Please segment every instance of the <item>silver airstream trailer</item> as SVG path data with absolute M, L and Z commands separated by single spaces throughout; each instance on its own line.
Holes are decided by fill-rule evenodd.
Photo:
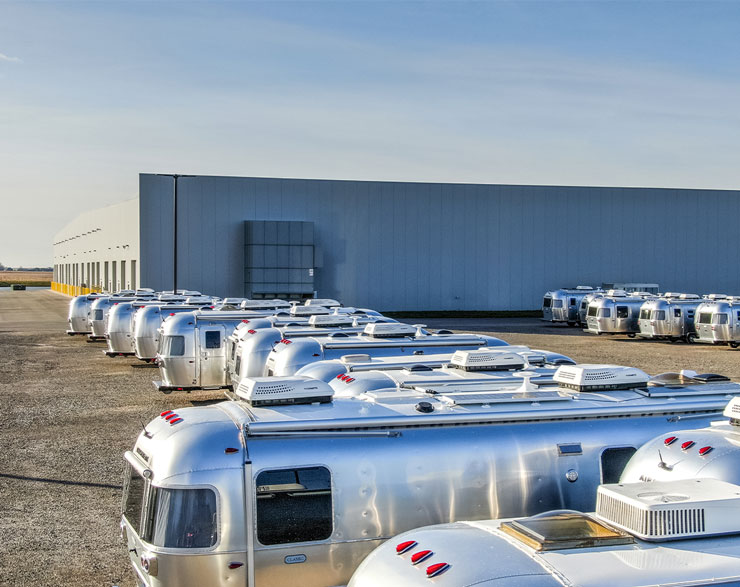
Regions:
M 131 451 L 127 452 L 122 514 L 123 536 L 133 569 L 144 585 L 187 587 L 191 585 L 278 587 L 297 585 L 309 587 L 344 585 L 366 555 L 389 537 L 422 525 L 526 515 L 558 508 L 593 509 L 598 483 L 618 479 L 626 459 L 637 447 L 660 431 L 706 425 L 726 406 L 726 396 L 740 393 L 740 386 L 727 382 L 675 389 L 671 397 L 650 394 L 646 375 L 636 369 L 584 365 L 561 367 L 554 384 L 522 390 L 521 386 L 452 386 L 437 395 L 420 390 L 377 392 L 373 398 L 336 398 L 327 383 L 303 378 L 257 378 L 241 382 L 233 401 L 165 411 L 145 426 Z
M 559 323 L 566 323 L 570 326 L 574 326 L 581 322 L 579 310 L 581 303 L 585 296 L 592 294 L 601 292 L 600 289 L 589 286 L 584 286 L 580 285 L 574 288 L 566 288 L 560 289 L 546 293 L 543 299 L 543 320 Z
M 110 309 L 107 318 L 105 337 L 109 348 L 103 352 L 106 356 L 113 357 L 130 356 L 135 355 L 135 318 L 139 311 L 147 307 L 159 307 L 163 305 L 158 300 L 148 301 L 115 302 Z
M 444 587 L 511 585 L 533 587 L 601 587 L 605 586 L 628 587 L 740 585 L 740 486 L 712 479 L 693 479 L 680 481 L 647 483 L 643 482 L 602 485 L 598 488 L 595 513 L 568 510 L 552 511 L 525 518 L 459 522 L 419 528 L 399 535 L 377 548 L 361 563 L 348 587 L 373 587 L 380 585 L 407 587 L 434 585 Z
M 588 305 L 586 321 L 587 325 L 586 331 L 596 334 L 626 334 L 630 337 L 634 338 L 639 331 L 638 320 L 641 306 L 651 295 L 633 293 L 629 294 L 621 290 L 608 290 L 604 296 L 593 300 Z
M 684 429 L 664 432 L 643 445 L 629 461 L 619 481 L 625 483 L 643 481 L 672 481 L 696 478 L 710 478 L 740 485 L 740 398 L 732 398 L 724 411 L 724 418 L 713 422 L 709 427 L 688 430 Z M 682 377 L 683 381 L 697 378 L 710 381 L 717 375 L 697 375 L 693 373 L 688 377 Z
M 90 294 L 77 296 L 70 301 L 68 315 L 68 322 L 69 328 L 66 332 L 69 336 L 91 334 L 92 330 L 90 313 L 94 301 L 101 298 L 108 297 L 107 295 L 94 293 Z
M 260 320 L 253 320 L 239 324 L 227 341 L 227 368 L 232 386 L 237 386 L 243 377 L 263 376 L 268 356 L 275 346 L 282 341 L 305 337 L 328 336 L 338 336 L 363 333 L 366 324 L 375 322 L 398 323 L 393 319 L 381 316 L 367 315 L 328 314 L 310 316 L 305 323 L 282 323 L 278 320 L 284 317 L 272 317 L 262 320 L 273 323 L 262 324 Z
M 638 335 L 644 338 L 675 341 L 682 340 L 688 343 L 692 343 L 696 341 L 697 336 L 695 328 L 695 313 L 703 298 L 696 294 L 674 293 L 669 292 L 660 297 L 645 300 L 641 307 L 638 321 L 639 331 Z
M 737 348 L 740 344 L 740 297 L 734 296 L 726 296 L 719 294 L 710 294 L 697 308 L 695 325 L 699 342 L 714 344 L 728 344 L 733 348 Z
M 357 354 L 345 355 L 337 359 L 324 360 L 310 363 L 297 371 L 295 376 L 303 376 L 328 382 L 336 380 L 353 383 L 357 374 L 369 372 L 397 371 L 404 370 L 413 372 L 415 370 L 438 369 L 449 366 L 456 354 L 466 352 L 470 355 L 490 351 L 500 351 L 517 353 L 523 360 L 523 364 L 532 367 L 559 366 L 565 364 L 576 364 L 572 359 L 561 354 L 517 345 L 509 345 L 504 347 L 484 348 L 474 351 L 460 351 L 444 353 L 379 357 L 372 357 L 366 354 Z M 491 371 L 484 359 L 478 365 L 463 365 L 462 371 Z M 501 368 L 497 364 L 495 368 Z
M 101 297 L 93 302 L 90 312 L 90 322 L 92 334 L 87 337 L 91 340 L 106 340 L 106 336 L 107 318 L 110 310 L 116 303 L 132 302 L 138 298 L 128 295 L 121 295 L 119 296 Z
M 286 339 L 279 342 L 267 357 L 264 375 L 286 376 L 295 374 L 298 369 L 316 361 L 338 358 L 348 354 L 365 354 L 371 357 L 412 355 L 417 354 L 453 352 L 459 350 L 507 345 L 498 338 L 473 334 L 427 334 L 420 325 L 414 326 L 398 323 L 388 323 L 374 322 L 366 325 L 362 334 L 348 335 L 342 333 L 324 337 L 307 337 L 294 340 Z
M 154 362 L 158 351 L 160 335 L 159 330 L 164 319 L 179 313 L 196 311 L 198 307 L 191 305 L 166 303 L 161 305 L 151 305 L 140 308 L 134 315 L 134 330 L 133 334 L 135 354 L 138 359 L 147 362 Z

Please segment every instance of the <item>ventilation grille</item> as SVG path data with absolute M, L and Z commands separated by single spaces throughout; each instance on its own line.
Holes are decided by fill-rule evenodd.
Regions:
M 604 370 L 602 371 L 589 371 L 584 374 L 584 381 L 594 381 L 609 380 L 616 379 L 616 373 Z
M 596 512 L 600 517 L 620 526 L 638 535 L 651 538 L 672 537 L 705 533 L 705 508 L 684 508 L 653 510 L 649 510 L 626 503 L 610 495 L 599 494 L 597 501 Z M 683 495 L 660 494 L 656 493 L 656 497 L 660 496 L 661 503 L 669 503 L 679 501 L 684 501 L 688 498 Z
M 269 384 L 265 383 L 259 385 L 254 388 L 253 394 L 258 395 L 278 395 L 287 394 L 292 391 L 292 387 L 286 384 L 279 383 L 275 383 Z
M 571 371 L 561 370 L 560 370 L 558 374 L 559 378 L 564 379 L 571 380 L 575 380 L 576 376 L 576 373 Z

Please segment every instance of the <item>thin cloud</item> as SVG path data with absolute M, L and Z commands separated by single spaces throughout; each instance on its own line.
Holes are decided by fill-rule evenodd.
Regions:
M 13 57 L 0 53 L 0 61 L 15 63 L 21 63 L 22 61 L 21 59 L 17 57 Z

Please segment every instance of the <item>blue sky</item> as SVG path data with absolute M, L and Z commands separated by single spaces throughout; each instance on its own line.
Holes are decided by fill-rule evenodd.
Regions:
M 137 196 L 139 172 L 533 184 L 740 188 L 740 33 L 740 2 L 73 2 L 0 2 L 0 193 L 5 221 L 0 236 L 0 261 L 12 265 L 50 264 L 52 234 L 83 210 Z

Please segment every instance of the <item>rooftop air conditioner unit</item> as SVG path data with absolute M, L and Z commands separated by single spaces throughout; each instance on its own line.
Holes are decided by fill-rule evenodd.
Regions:
M 319 306 L 327 308 L 341 307 L 341 304 L 339 301 L 332 299 L 327 299 L 314 298 L 305 300 L 305 306 Z
M 386 323 L 377 322 L 367 324 L 364 329 L 364 334 L 374 338 L 388 338 L 411 337 L 415 336 L 417 333 L 417 329 L 415 326 L 399 323 Z
M 329 309 L 325 307 L 317 306 L 303 306 L 295 305 L 290 310 L 290 316 L 304 316 L 323 315 L 327 315 L 331 313 Z
M 574 390 L 581 392 L 631 389 L 648 385 L 649 376 L 638 368 L 610 365 L 596 365 L 582 364 L 580 365 L 565 365 L 558 367 L 552 379 L 562 388 Z
M 334 327 L 347 327 L 352 326 L 354 321 L 352 317 L 334 314 L 328 315 L 311 315 L 308 321 L 309 326 L 317 328 Z
M 454 353 L 448 367 L 469 371 L 519 370 L 525 368 L 525 361 L 523 357 L 513 352 L 503 350 L 499 351 L 493 350 L 459 350 Z
M 740 486 L 714 479 L 706 478 L 663 482 L 647 482 L 603 485 L 598 488 L 597 497 L 596 516 L 615 526 L 628 532 L 643 540 L 656 541 L 701 537 L 740 532 Z
M 252 378 L 244 378 L 239 384 L 235 393 L 254 407 L 297 404 L 326 403 L 331 401 L 333 396 L 333 389 L 325 382 L 308 377 L 256 377 Z

